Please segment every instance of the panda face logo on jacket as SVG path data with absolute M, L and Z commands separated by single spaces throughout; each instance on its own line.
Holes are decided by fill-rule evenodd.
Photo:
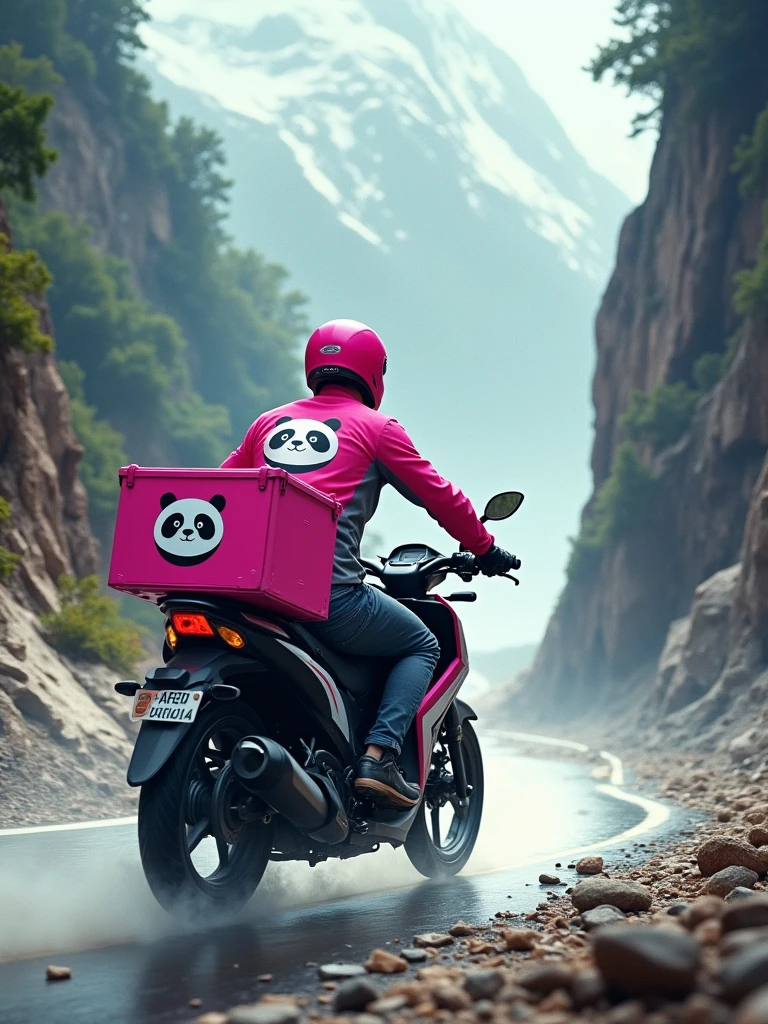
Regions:
M 264 456 L 267 463 L 271 466 L 284 469 L 293 473 L 308 472 L 322 468 L 330 463 L 335 457 L 339 449 L 337 433 L 342 423 L 337 419 L 329 419 L 323 422 L 306 418 L 293 419 L 287 416 L 279 419 L 276 425 L 267 437 L 264 446 Z
M 161 511 L 154 524 L 154 539 L 159 554 L 167 561 L 180 566 L 190 566 L 199 564 L 214 554 L 221 542 L 224 532 L 224 524 L 221 513 L 226 504 L 225 498 L 219 494 L 213 496 L 209 501 L 197 498 L 176 499 L 175 494 L 167 493 L 160 498 Z

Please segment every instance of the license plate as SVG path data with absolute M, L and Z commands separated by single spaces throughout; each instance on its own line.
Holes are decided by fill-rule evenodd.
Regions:
M 141 689 L 135 694 L 130 717 L 134 721 L 169 722 L 187 724 L 193 722 L 201 703 L 202 691 L 196 690 L 155 690 Z

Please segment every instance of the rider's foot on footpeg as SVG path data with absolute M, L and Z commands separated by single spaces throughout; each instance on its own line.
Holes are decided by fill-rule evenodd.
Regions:
M 414 806 L 418 802 L 420 795 L 419 788 L 408 783 L 395 763 L 393 751 L 386 751 L 379 760 L 364 754 L 358 761 L 355 784 L 356 791 L 362 796 L 368 796 L 378 807 L 397 808 L 406 808 Z

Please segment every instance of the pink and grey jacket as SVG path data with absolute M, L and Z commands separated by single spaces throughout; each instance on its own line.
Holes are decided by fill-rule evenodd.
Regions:
M 360 562 L 360 546 L 364 528 L 376 510 L 381 490 L 387 482 L 413 503 L 422 507 L 455 539 L 475 555 L 485 554 L 494 541 L 479 520 L 467 496 L 445 479 L 419 454 L 400 423 L 350 397 L 345 388 L 325 387 L 319 395 L 298 401 L 261 415 L 248 430 L 242 443 L 222 464 L 223 468 L 258 468 L 267 465 L 302 474 L 307 482 L 326 494 L 333 494 L 344 506 L 338 527 L 333 578 L 333 584 L 360 583 L 365 574 Z

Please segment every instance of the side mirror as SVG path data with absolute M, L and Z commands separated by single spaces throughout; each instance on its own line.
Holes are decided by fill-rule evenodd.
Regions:
M 489 500 L 480 521 L 500 521 L 508 518 L 514 514 L 519 508 L 524 500 L 524 496 L 522 492 L 514 491 L 508 491 L 496 495 Z

